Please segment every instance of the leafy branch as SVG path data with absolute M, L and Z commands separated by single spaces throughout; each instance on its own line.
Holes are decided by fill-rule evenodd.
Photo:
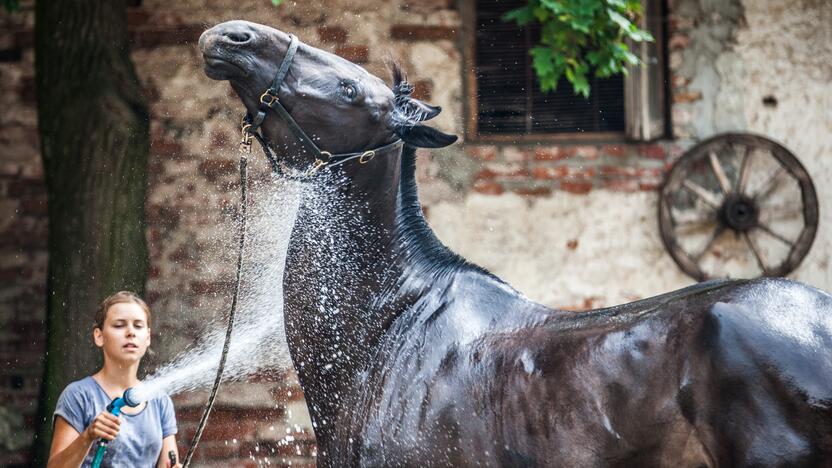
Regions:
M 572 85 L 575 93 L 588 97 L 590 92 L 589 77 L 593 75 L 602 79 L 620 73 L 627 74 L 627 65 L 635 65 L 639 63 L 638 57 L 630 51 L 626 41 L 641 42 L 654 40 L 650 34 L 637 26 L 635 21 L 641 13 L 641 0 L 529 0 L 527 5 L 510 11 L 503 16 L 503 21 L 515 21 L 520 27 L 537 23 L 541 25 L 540 42 L 530 50 L 533 60 L 533 66 L 540 82 L 541 90 L 545 92 L 555 90 L 561 77 L 565 76 Z

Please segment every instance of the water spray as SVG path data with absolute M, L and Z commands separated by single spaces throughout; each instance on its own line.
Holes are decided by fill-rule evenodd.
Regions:
M 120 416 L 123 406 L 136 407 L 141 404 L 142 400 L 138 399 L 131 392 L 132 388 L 128 388 L 124 393 L 122 397 L 118 397 L 114 399 L 107 405 L 106 410 L 114 416 Z M 99 438 L 95 456 L 92 463 L 92 468 L 99 468 L 107 448 L 108 440 L 103 438 Z
M 246 228 L 246 215 L 248 202 L 247 185 L 247 159 L 245 154 L 241 154 L 240 165 L 241 196 L 238 255 L 236 269 L 236 282 L 229 313 L 227 330 L 221 356 L 214 383 L 203 413 L 192 440 L 191 445 L 183 461 L 183 468 L 188 468 L 198 444 L 214 403 L 222 377 L 232 334 L 234 318 L 237 307 L 240 289 Z

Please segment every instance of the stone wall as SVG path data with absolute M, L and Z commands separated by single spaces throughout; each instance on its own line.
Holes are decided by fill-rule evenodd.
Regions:
M 727 130 L 751 131 L 777 138 L 799 156 L 817 183 L 829 176 L 832 163 L 822 156 L 832 151 L 832 94 L 829 90 L 832 5 L 822 0 L 805 0 L 787 7 L 775 0 L 718 2 L 702 0 L 671 0 L 670 5 L 670 81 L 674 138 L 648 144 L 616 143 L 545 145 L 493 145 L 466 143 L 433 152 L 420 151 L 419 176 L 421 194 L 430 223 L 449 246 L 502 277 L 532 298 L 558 308 L 585 309 L 637 299 L 692 283 L 675 266 L 659 240 L 656 218 L 656 189 L 669 165 L 696 141 Z M 174 2 L 147 0 L 130 12 L 132 54 L 150 103 L 152 143 L 147 208 L 151 266 L 146 295 L 154 310 L 156 356 L 150 366 L 166 360 L 192 343 L 213 319 L 222 317 L 229 304 L 234 258 L 233 220 L 239 188 L 236 184 L 236 142 L 240 108 L 228 85 L 205 78 L 194 42 L 206 25 L 237 18 L 267 23 L 297 34 L 302 40 L 360 63 L 373 73 L 387 78 L 385 59 L 398 57 L 416 86 L 418 96 L 445 109 L 435 122 L 443 130 L 462 134 L 464 124 L 461 7 L 455 0 L 286 2 L 276 10 L 269 1 L 193 0 Z M 34 95 L 31 4 L 24 1 L 21 13 L 0 14 L 0 231 L 0 456 L 11 465 L 26 466 L 41 369 L 46 257 L 46 201 L 37 143 Z M 313 462 L 315 449 L 302 396 L 290 370 L 259 375 L 254 381 L 225 386 L 201 445 L 200 466 L 304 465 Z M 816 245 L 793 277 L 832 290 L 827 260 L 832 243 L 824 202 L 832 189 L 818 183 L 822 219 Z M 195 393 L 176 397 L 183 449 L 191 437 L 205 394 Z

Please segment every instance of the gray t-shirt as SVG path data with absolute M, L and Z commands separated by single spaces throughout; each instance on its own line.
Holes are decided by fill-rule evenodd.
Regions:
M 135 414 L 122 413 L 119 435 L 109 443 L 101 467 L 154 467 L 158 460 L 164 438 L 177 433 L 177 425 L 172 401 L 168 395 L 151 399 L 140 412 Z M 92 377 L 88 376 L 67 386 L 59 397 L 53 417 L 53 425 L 56 417 L 60 416 L 80 434 L 91 424 L 97 414 L 103 411 L 112 400 Z M 96 441 L 81 466 L 88 468 L 91 464 L 98 445 Z

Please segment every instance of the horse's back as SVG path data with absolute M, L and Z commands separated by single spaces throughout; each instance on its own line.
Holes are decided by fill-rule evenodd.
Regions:
M 523 301 L 504 301 L 495 287 L 454 296 L 465 300 L 444 302 L 441 310 L 413 324 L 407 340 L 389 348 L 390 361 L 365 407 L 373 409 L 359 418 L 364 429 L 361 460 L 370 465 L 377 463 L 405 466 L 753 466 L 823 466 L 832 456 L 832 365 L 830 361 L 832 301 L 826 294 L 791 280 L 769 280 L 706 283 L 641 301 L 583 314 L 547 314 Z M 497 309 L 507 304 L 517 308 L 498 316 Z
M 832 466 L 832 337 L 832 296 L 800 283 L 782 279 L 762 279 L 743 285 L 724 300 L 714 302 L 707 311 L 700 342 L 708 357 L 707 370 L 711 383 L 708 387 L 700 386 L 693 397 L 698 403 L 698 411 L 690 415 L 697 425 L 709 428 L 713 439 L 711 445 L 718 459 L 730 460 L 732 464 L 750 466 Z

